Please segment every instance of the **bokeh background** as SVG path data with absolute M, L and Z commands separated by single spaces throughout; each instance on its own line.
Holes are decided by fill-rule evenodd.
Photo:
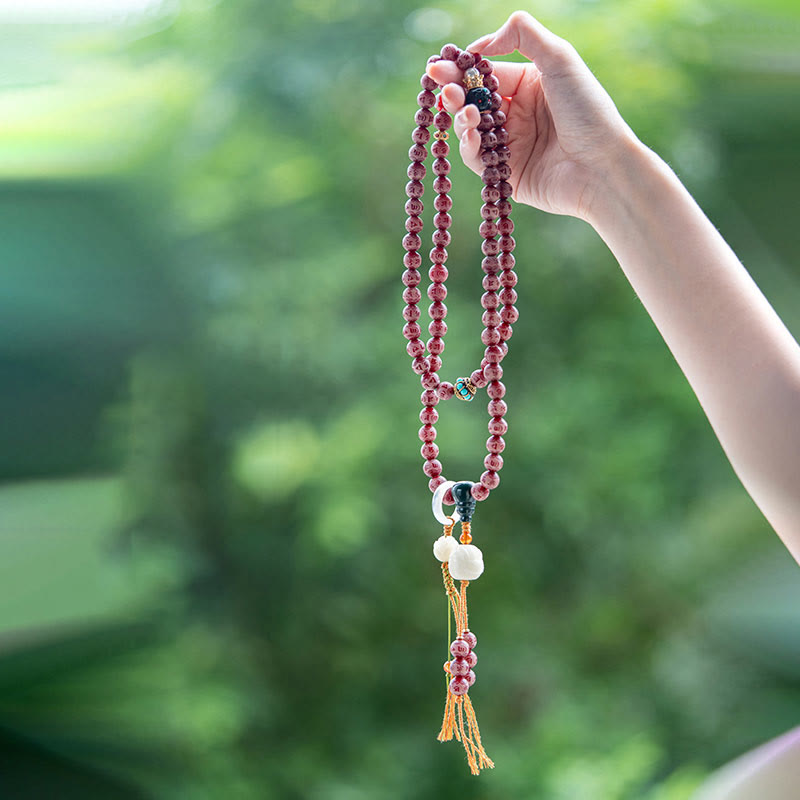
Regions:
M 605 245 L 585 223 L 520 207 L 515 212 L 521 315 L 505 367 L 510 428 L 501 485 L 479 509 L 474 530 L 488 563 L 470 603 L 481 658 L 473 697 L 494 771 L 470 777 L 461 745 L 436 743 L 444 698 L 446 607 L 431 543 L 437 535 L 417 440 L 418 389 L 401 334 L 404 183 L 418 80 L 427 57 L 449 40 L 463 45 L 500 25 L 517 4 L 449 0 L 427 8 L 407 0 L 107 0 L 3 0 L 0 11 L 0 798 L 346 800 L 445 797 L 562 800 L 683 800 L 715 767 L 800 720 L 800 573 L 735 476 L 686 380 Z M 794 334 L 800 333 L 800 230 L 796 195 L 800 179 L 800 10 L 792 0 L 541 1 L 527 9 L 576 46 L 642 139 L 669 161 L 731 244 Z M 453 158 L 455 224 L 450 263 L 447 371 L 467 372 L 480 353 L 479 180 Z M 439 429 L 446 472 L 478 478 L 486 435 L 483 407 L 448 404 Z

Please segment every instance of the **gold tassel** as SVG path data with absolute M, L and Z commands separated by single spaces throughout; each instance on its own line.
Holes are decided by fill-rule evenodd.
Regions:
M 485 752 L 482 742 L 474 708 L 468 695 L 454 695 L 449 689 L 450 661 L 443 664 L 447 677 L 446 703 L 442 725 L 437 737 L 437 741 L 450 741 L 454 737 L 464 745 L 471 773 L 477 775 L 483 768 L 494 768 L 494 763 Z M 446 561 L 442 567 L 444 588 L 455 620 L 457 636 L 461 637 L 469 631 L 468 623 L 467 592 L 469 581 L 461 581 L 457 590 Z M 471 543 L 470 527 L 469 523 L 462 522 L 461 544 Z M 452 535 L 454 523 L 444 526 L 444 536 Z

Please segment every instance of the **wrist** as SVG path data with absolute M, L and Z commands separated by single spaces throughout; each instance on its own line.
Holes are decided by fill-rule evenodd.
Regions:
M 631 132 L 619 140 L 617 144 L 604 158 L 597 175 L 587 194 L 587 199 L 581 216 L 602 236 L 610 226 L 618 226 L 636 208 L 642 209 L 642 203 L 647 203 L 653 180 L 665 179 L 668 174 L 673 175 L 672 171 L 660 157 Z

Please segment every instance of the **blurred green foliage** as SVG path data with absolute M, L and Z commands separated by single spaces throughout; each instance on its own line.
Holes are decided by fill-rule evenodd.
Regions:
M 444 2 L 433 9 L 406 2 L 197 0 L 148 5 L 129 17 L 5 26 L 0 100 L 1 322 L 0 473 L 0 797 L 339 800 L 447 797 L 609 800 L 684 800 L 714 766 L 796 723 L 800 710 L 800 590 L 795 566 L 735 477 L 680 370 L 602 242 L 583 222 L 516 209 L 521 316 L 505 366 L 510 428 L 501 485 L 475 519 L 488 570 L 472 593 L 472 623 L 480 639 L 480 681 L 472 694 L 495 770 L 473 779 L 458 745 L 437 744 L 446 638 L 444 597 L 429 546 L 436 535 L 416 440 L 418 388 L 400 336 L 403 183 L 418 78 L 428 55 L 449 40 L 464 44 L 501 23 L 516 5 Z M 800 14 L 791 2 L 544 2 L 529 10 L 575 44 L 639 135 L 673 165 L 795 333 L 800 329 L 799 233 L 791 214 L 798 180 Z M 455 217 L 446 369 L 457 375 L 478 358 L 480 271 L 471 220 L 479 219 L 476 179 L 453 158 Z M 474 475 L 486 436 L 480 407 L 447 407 L 439 436 L 448 475 Z

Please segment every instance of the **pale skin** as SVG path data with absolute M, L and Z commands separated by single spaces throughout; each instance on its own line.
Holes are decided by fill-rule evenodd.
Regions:
M 517 11 L 494 33 L 480 38 L 466 48 L 488 58 L 518 51 L 530 61 L 524 63 L 492 62 L 507 119 L 513 200 L 552 213 L 575 216 L 589 223 L 608 245 L 691 385 L 738 478 L 796 560 L 800 563 L 800 347 L 729 246 L 666 163 L 636 138 L 608 95 L 570 43 L 552 33 L 527 12 Z M 788 769 L 796 786 L 800 780 L 800 733 L 798 729 L 758 752 L 763 756 L 730 765 L 725 781 L 709 786 L 703 800 L 759 796 L 763 800 L 784 800 Z M 429 63 L 427 73 L 443 87 L 444 108 L 454 114 L 454 129 L 464 163 L 479 175 L 483 168 L 479 158 L 478 108 L 464 103 L 463 74 L 452 61 Z

